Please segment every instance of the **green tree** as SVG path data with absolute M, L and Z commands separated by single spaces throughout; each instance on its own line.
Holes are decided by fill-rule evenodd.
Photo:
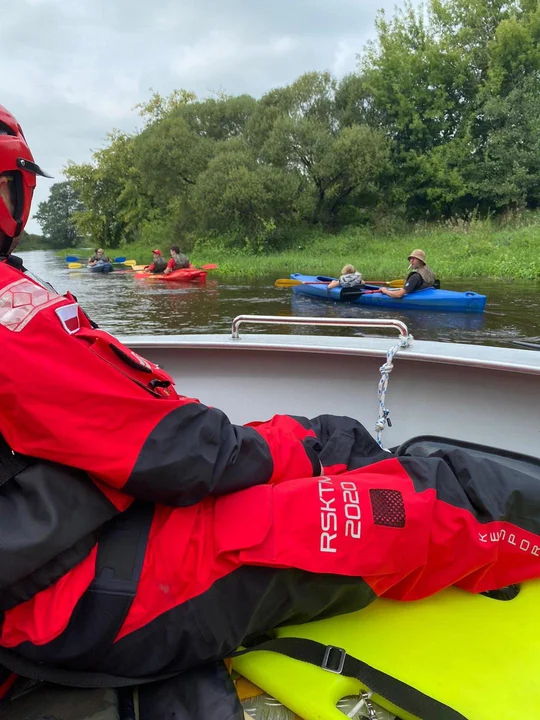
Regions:
M 173 112 L 178 109 L 196 101 L 196 97 L 195 93 L 184 89 L 174 90 L 168 97 L 164 97 L 152 89 L 152 95 L 148 101 L 136 104 L 135 109 L 144 120 L 147 125 L 160 121 Z
M 258 250 L 271 247 L 279 233 L 274 232 L 295 222 L 295 208 L 298 192 L 298 184 L 295 176 L 280 169 L 258 163 L 252 153 L 237 140 L 222 146 L 221 152 L 211 160 L 206 171 L 200 175 L 193 193 L 193 206 L 197 213 L 202 230 L 235 234 L 249 249 Z
M 412 217 L 447 214 L 452 206 L 466 191 L 460 165 L 455 160 L 467 152 L 468 140 L 463 122 L 465 113 L 469 111 L 467 96 L 470 80 L 469 59 L 466 52 L 446 42 L 447 38 L 434 18 L 433 9 L 425 19 L 422 9 L 417 10 L 408 3 L 403 10 L 398 10 L 390 22 L 380 13 L 377 22 L 378 40 L 368 44 L 360 60 L 361 90 L 369 105 L 373 119 L 392 141 L 393 189 L 391 199 L 405 205 Z
M 260 145 L 260 157 L 277 167 L 296 175 L 304 193 L 311 197 L 308 222 L 337 225 L 340 209 L 348 200 L 355 198 L 358 202 L 362 196 L 377 189 L 379 179 L 387 164 L 388 144 L 382 132 L 363 125 L 342 123 L 336 98 L 337 83 L 329 73 L 309 73 L 301 77 L 290 86 L 263 98 L 251 125 L 251 139 Z
M 73 220 L 81 234 L 94 243 L 116 249 L 122 242 L 137 239 L 140 223 L 148 214 L 151 204 L 140 175 L 134 164 L 134 137 L 116 130 L 108 136 L 108 145 L 93 154 L 92 162 L 80 165 L 69 163 L 64 173 L 72 183 L 82 201 L 84 209 L 74 214 Z
M 488 97 L 482 108 L 482 122 L 484 135 L 471 164 L 470 179 L 472 190 L 483 207 L 499 210 L 509 208 L 538 207 L 540 203 L 540 83 L 535 75 L 529 75 L 520 82 L 503 98 L 496 96 Z
M 20 249 L 24 251 L 29 250 L 36 250 L 43 249 L 48 247 L 44 240 L 43 236 L 35 234 L 28 233 L 25 231 L 23 231 L 22 237 L 20 245 Z
M 361 56 L 357 92 L 372 121 L 385 131 L 393 141 L 392 164 L 393 198 L 406 206 L 410 217 L 437 217 L 463 211 L 482 203 L 484 207 L 500 206 L 501 197 L 491 200 L 483 193 L 481 199 L 476 193 L 479 187 L 477 158 L 482 157 L 490 128 L 483 105 L 508 92 L 518 79 L 537 71 L 539 58 L 536 29 L 539 25 L 536 4 L 503 0 L 431 0 L 426 8 L 415 9 L 409 3 L 389 21 L 381 14 L 377 21 L 377 40 L 369 44 Z M 354 108 L 350 91 L 343 101 L 349 109 Z
M 520 12 L 521 6 L 519 0 L 431 0 L 429 6 L 429 18 L 432 35 L 437 39 L 441 52 L 460 53 L 462 61 L 467 67 L 461 66 L 461 74 L 457 79 L 456 87 L 470 100 L 474 99 L 479 88 L 486 83 L 489 71 L 491 47 L 499 25 L 513 15 Z
M 214 151 L 215 142 L 211 139 L 200 135 L 192 130 L 180 112 L 173 112 L 162 120 L 150 126 L 136 138 L 134 159 L 135 165 L 146 190 L 152 199 L 152 205 L 162 210 L 168 206 L 171 201 L 180 196 L 185 197 L 196 181 L 198 176 L 206 167 Z
M 201 137 L 217 141 L 223 141 L 243 136 L 246 125 L 253 114 L 257 105 L 257 101 L 249 95 L 243 95 L 232 97 L 225 95 L 221 95 L 217 98 L 211 98 L 195 103 L 187 104 L 177 112 L 185 121 L 190 130 Z
M 76 190 L 71 182 L 54 183 L 51 187 L 48 200 L 40 203 L 34 217 L 40 225 L 43 232 L 43 243 L 50 247 L 59 248 L 75 247 L 79 242 L 81 237 L 73 221 L 74 214 L 82 211 L 83 207 Z

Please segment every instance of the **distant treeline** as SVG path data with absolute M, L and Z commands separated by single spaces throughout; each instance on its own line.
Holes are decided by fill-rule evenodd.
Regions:
M 525 208 L 535 209 L 540 201 L 540 6 L 537 0 L 430 0 L 426 7 L 414 8 L 408 3 L 389 20 L 381 13 L 376 22 L 377 36 L 359 55 L 357 71 L 339 80 L 324 72 L 308 72 L 286 87 L 271 90 L 258 100 L 246 95 L 197 99 L 193 93 L 180 89 L 165 99 L 156 93 L 138 108 L 145 125 L 138 134 L 111 133 L 105 147 L 95 152 L 91 163 L 66 167 L 67 183 L 54 184 L 49 201 L 40 204 L 37 216 L 46 237 L 67 248 L 79 241 L 113 248 L 132 242 L 162 245 L 176 241 L 189 250 L 195 239 L 218 236 L 232 247 L 260 251 L 287 246 L 296 233 L 313 226 L 329 231 L 354 226 L 498 215 Z
M 33 250 L 37 249 L 39 250 L 46 249 L 53 246 L 46 243 L 44 237 L 40 235 L 29 233 L 23 230 L 23 235 L 20 242 L 20 246 L 19 246 L 21 250 Z

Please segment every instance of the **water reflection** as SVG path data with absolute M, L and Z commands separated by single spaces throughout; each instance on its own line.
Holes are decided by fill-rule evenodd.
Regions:
M 223 278 L 209 273 L 205 284 L 176 284 L 154 281 L 137 280 L 131 271 L 116 271 L 108 275 L 94 274 L 84 270 L 68 271 L 63 260 L 46 250 L 21 253 L 27 267 L 52 283 L 60 293 L 70 289 L 91 317 L 104 328 L 116 334 L 160 334 L 230 332 L 232 319 L 238 314 L 263 314 L 338 317 L 392 317 L 403 320 L 416 338 L 454 342 L 514 346 L 516 341 L 540 344 L 540 284 L 532 282 L 458 281 L 446 284 L 449 290 L 474 290 L 489 296 L 485 314 L 422 312 L 367 308 L 357 305 L 320 300 L 292 293 L 290 289 L 278 289 L 274 287 L 275 276 L 259 278 Z M 319 332 L 312 327 L 284 326 L 279 329 L 280 333 L 309 334 Z M 345 328 L 325 328 L 325 334 L 363 334 L 360 330 Z M 250 332 L 268 333 L 276 330 L 270 326 L 250 326 Z

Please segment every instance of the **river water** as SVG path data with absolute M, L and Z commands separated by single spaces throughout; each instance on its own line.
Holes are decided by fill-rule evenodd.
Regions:
M 445 289 L 474 290 L 488 297 L 485 314 L 402 311 L 387 308 L 379 311 L 354 305 L 323 301 L 293 294 L 291 289 L 276 289 L 273 283 L 280 274 L 255 278 L 233 277 L 209 273 L 206 284 L 179 285 L 135 279 L 131 271 L 116 272 L 106 275 L 88 273 L 87 269 L 68 271 L 65 262 L 52 251 L 31 251 L 20 254 L 29 270 L 50 283 L 62 294 L 69 289 L 87 312 L 101 327 L 117 335 L 152 334 L 156 335 L 229 332 L 232 319 L 239 314 L 260 314 L 341 317 L 393 317 L 404 321 L 417 339 L 517 347 L 528 342 L 540 345 L 540 283 L 529 281 L 460 280 L 444 283 Z M 252 332 L 315 333 L 322 331 L 312 327 L 278 328 L 253 326 Z M 325 334 L 362 334 L 357 331 L 341 328 L 325 328 Z

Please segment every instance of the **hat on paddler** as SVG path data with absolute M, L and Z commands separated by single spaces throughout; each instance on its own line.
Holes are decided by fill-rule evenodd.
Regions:
M 411 258 L 415 258 L 421 261 L 424 265 L 427 264 L 426 257 L 426 253 L 422 250 L 420 249 L 416 249 L 412 251 L 408 257 L 409 262 Z

